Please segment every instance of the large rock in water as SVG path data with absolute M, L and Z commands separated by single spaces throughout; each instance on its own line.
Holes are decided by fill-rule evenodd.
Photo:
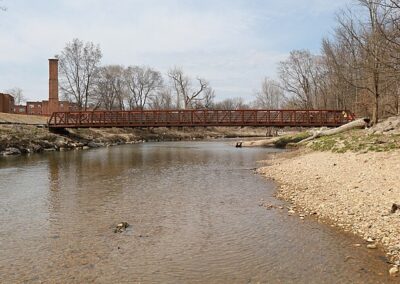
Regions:
M 2 153 L 4 156 L 13 155 L 20 155 L 21 153 L 21 152 L 18 148 L 12 147 L 8 147 L 10 148 L 6 148 L 4 152 Z

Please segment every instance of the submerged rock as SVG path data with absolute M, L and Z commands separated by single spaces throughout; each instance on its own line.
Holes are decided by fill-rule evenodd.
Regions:
M 118 224 L 117 225 L 114 230 L 114 233 L 120 233 L 126 230 L 126 227 L 127 229 L 130 225 L 126 222 L 122 222 Z
M 21 152 L 18 148 L 12 147 L 8 147 L 10 148 L 6 148 L 4 152 L 2 153 L 4 156 L 15 155 L 20 155 L 21 153 Z

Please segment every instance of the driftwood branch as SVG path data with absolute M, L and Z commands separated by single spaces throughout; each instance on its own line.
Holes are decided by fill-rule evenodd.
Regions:
M 316 131 L 309 137 L 298 142 L 298 144 L 310 141 L 316 138 L 324 136 L 328 136 L 337 134 L 348 131 L 354 129 L 364 128 L 368 126 L 371 119 L 367 118 L 362 118 L 348 123 L 339 127 L 332 129 L 322 130 Z
M 259 140 L 253 141 L 243 141 L 241 145 L 241 147 L 275 147 L 275 143 L 281 139 L 281 137 L 274 137 L 272 138 Z

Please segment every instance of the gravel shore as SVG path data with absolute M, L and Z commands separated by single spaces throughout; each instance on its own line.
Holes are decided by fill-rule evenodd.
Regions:
M 400 150 L 385 152 L 352 153 L 312 152 L 304 149 L 295 153 L 287 153 L 282 156 L 275 156 L 272 160 L 268 160 L 269 165 L 260 168 L 259 172 L 267 177 L 277 181 L 280 186 L 277 194 L 279 198 L 292 202 L 296 209 L 307 215 L 315 215 L 322 221 L 331 222 L 344 230 L 353 232 L 366 240 L 365 245 L 372 249 L 379 245 L 387 252 L 389 260 L 394 264 L 399 265 L 400 255 L 400 209 L 392 210 L 393 204 L 400 204 Z

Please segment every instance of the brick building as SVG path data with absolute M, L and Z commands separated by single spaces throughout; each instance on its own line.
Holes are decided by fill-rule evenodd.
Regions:
M 14 106 L 14 97 L 9 94 L 1 93 L 0 94 L 0 112 L 11 113 L 13 112 Z
M 13 111 L 12 112 L 16 114 L 27 114 L 27 106 L 25 105 L 14 105 Z
M 50 116 L 53 112 L 62 111 L 74 111 L 78 110 L 76 104 L 65 101 L 59 101 L 58 94 L 58 59 L 49 59 L 49 99 L 41 101 L 28 101 L 25 106 L 23 105 L 14 106 L 14 97 L 8 94 L 0 93 L 0 112 L 14 113 L 18 114 L 39 115 L 43 115 Z
M 71 103 L 67 101 L 57 101 L 57 104 L 53 105 L 53 109 L 51 111 L 49 108 L 49 101 L 45 100 L 43 101 L 28 101 L 26 105 L 26 114 L 35 115 L 50 115 L 55 111 L 73 111 L 77 109 L 75 105 L 76 104 Z
M 26 114 L 33 115 L 40 115 L 45 114 L 47 113 L 43 113 L 42 108 L 42 102 L 38 101 L 36 102 L 30 101 L 32 102 L 27 102 L 26 107 Z

